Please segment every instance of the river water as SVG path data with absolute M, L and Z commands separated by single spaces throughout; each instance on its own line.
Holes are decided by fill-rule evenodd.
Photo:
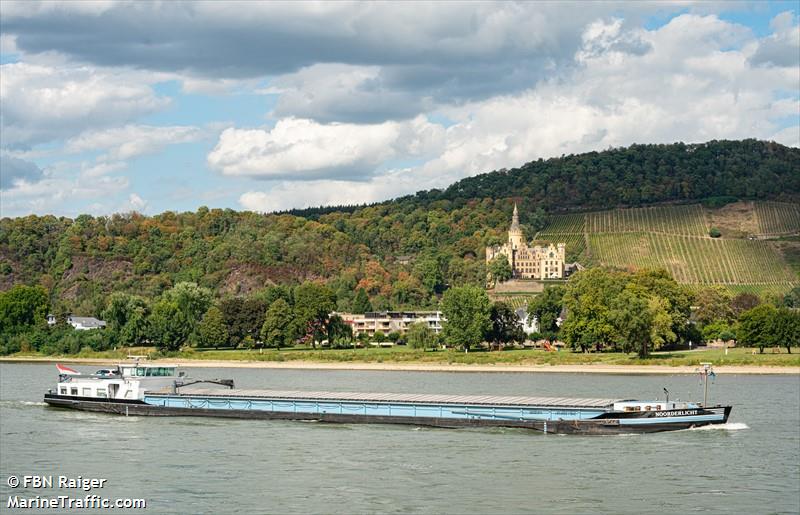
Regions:
M 91 491 L 107 498 L 144 498 L 149 513 L 363 513 L 386 512 L 456 513 L 800 513 L 800 376 L 720 375 L 711 387 L 711 401 L 734 405 L 730 421 L 722 427 L 653 434 L 593 437 L 545 435 L 514 429 L 434 429 L 406 426 L 192 418 L 124 417 L 51 409 L 41 403 L 42 395 L 57 379 L 54 365 L 2 363 L 0 371 L 0 512 L 6 512 L 8 496 L 53 496 L 68 493 L 60 489 L 9 488 L 7 478 L 12 475 L 66 475 L 108 479 L 103 489 Z M 234 377 L 237 387 L 379 392 L 641 398 L 659 398 L 666 386 L 675 398 L 697 401 L 703 394 L 697 375 L 647 376 L 532 373 L 458 373 L 242 369 L 194 369 L 193 377 Z M 74 367 L 87 373 L 99 367 Z

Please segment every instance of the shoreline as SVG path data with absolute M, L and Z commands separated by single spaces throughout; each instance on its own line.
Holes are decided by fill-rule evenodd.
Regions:
M 234 368 L 267 369 L 334 370 L 435 372 L 556 373 L 577 373 L 632 375 L 695 374 L 697 366 L 630 365 L 587 364 L 569 365 L 491 365 L 432 363 L 434 364 L 414 363 L 338 362 L 286 361 L 241 361 L 176 359 L 146 360 L 149 364 L 172 364 L 187 368 Z M 713 368 L 717 374 L 771 375 L 800 375 L 800 367 L 794 366 L 718 365 Z M 82 365 L 115 365 L 126 360 L 102 358 L 6 357 L 2 357 L 0 363 L 39 364 L 58 363 Z

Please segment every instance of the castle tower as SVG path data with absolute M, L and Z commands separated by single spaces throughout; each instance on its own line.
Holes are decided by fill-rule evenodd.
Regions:
M 509 243 L 513 251 L 522 247 L 524 242 L 524 236 L 522 230 L 520 226 L 519 221 L 518 210 L 515 202 L 512 218 L 512 222 L 511 226 L 509 230 Z

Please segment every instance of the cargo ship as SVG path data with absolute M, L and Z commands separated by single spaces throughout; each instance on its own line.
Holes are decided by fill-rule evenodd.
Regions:
M 176 366 L 137 363 L 100 370 L 93 374 L 84 374 L 58 364 L 59 379 L 56 389 L 45 393 L 44 402 L 54 407 L 131 416 L 196 416 L 259 419 L 274 419 L 348 423 L 404 424 L 448 428 L 471 427 L 499 427 L 522 428 L 550 434 L 605 434 L 644 433 L 684 429 L 727 422 L 732 406 L 706 405 L 708 378 L 714 372 L 708 363 L 700 370 L 706 386 L 704 402 L 669 401 L 668 391 L 665 400 L 640 401 L 631 399 L 532 397 L 523 396 L 406 394 L 235 389 L 233 381 L 228 379 L 193 380 Z

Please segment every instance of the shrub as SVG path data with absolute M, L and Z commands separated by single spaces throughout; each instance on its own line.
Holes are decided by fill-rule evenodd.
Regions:
M 709 232 L 709 236 L 713 238 L 718 238 L 722 235 L 719 229 L 715 227 L 712 227 Z

